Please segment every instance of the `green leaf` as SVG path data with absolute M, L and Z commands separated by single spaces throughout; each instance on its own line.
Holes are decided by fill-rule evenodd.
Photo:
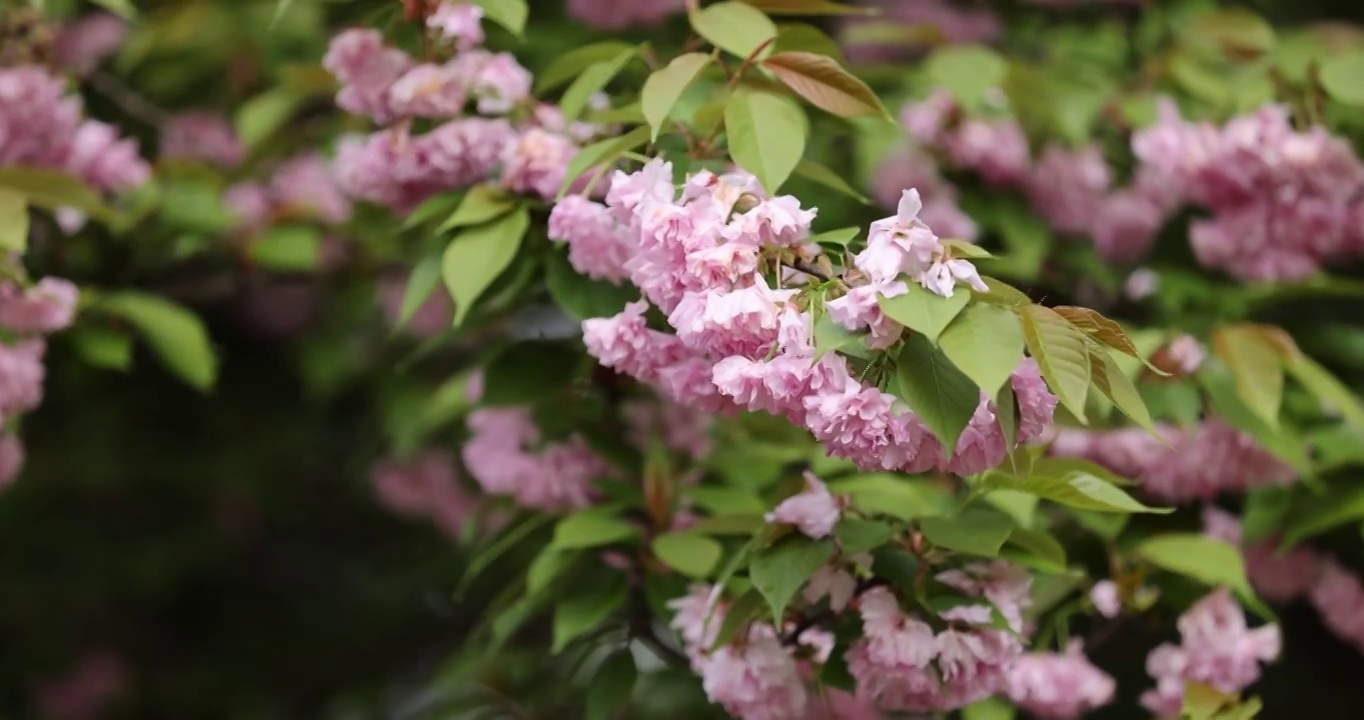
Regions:
M 873 558 L 872 570 L 875 576 L 885 579 L 896 585 L 903 587 L 912 587 L 918 581 L 919 561 L 916 556 L 903 548 L 887 545 L 876 549 L 872 552 Z
M 823 0 L 744 0 L 744 2 L 760 9 L 771 15 L 865 15 L 874 14 L 874 10 Z
M 51 210 L 68 207 L 82 211 L 93 217 L 106 218 L 110 213 L 98 194 L 77 177 L 55 170 L 14 166 L 0 168 L 0 188 L 25 196 L 29 204 Z
M 962 720 L 1013 720 L 1016 715 L 1016 710 L 1001 699 L 993 698 L 987 698 L 962 708 Z
M 934 348 L 923 335 L 911 334 L 904 338 L 903 347 L 896 360 L 896 373 L 898 393 L 942 443 L 944 455 L 949 456 L 954 452 L 959 436 L 970 420 L 980 402 L 980 390 L 973 381 L 947 359 L 940 349 Z
M 127 20 L 131 20 L 136 16 L 137 12 L 131 0 L 92 0 L 93 3 Z
M 1136 554 L 1157 567 L 1182 575 L 1211 586 L 1226 586 L 1235 592 L 1244 605 L 1262 615 L 1269 614 L 1250 588 L 1247 578 L 1240 549 L 1224 541 L 1201 534 L 1174 533 L 1151 537 L 1136 547 Z
M 1036 514 L 1036 508 L 1040 501 L 1039 496 L 1010 489 L 994 489 L 984 495 L 984 500 L 1009 516 L 1021 528 L 1032 527 Z M 1026 455 L 1026 450 L 1018 454 Z
M 641 95 L 641 107 L 651 129 L 650 141 L 656 141 L 659 133 L 673 108 L 686 90 L 699 75 L 712 62 L 712 56 L 701 53 L 687 53 L 674 58 L 667 66 L 652 73 L 645 81 Z
M 696 579 L 704 579 L 714 570 L 723 554 L 723 547 L 715 540 L 700 534 L 688 532 L 675 532 L 657 536 L 652 543 L 653 552 L 661 562 L 683 574 Z
M 269 139 L 291 119 L 302 105 L 304 97 L 292 88 L 281 85 L 264 92 L 244 102 L 236 112 L 234 123 L 237 134 L 244 146 L 249 149 L 255 149 Z
M 946 357 L 950 360 L 982 390 L 992 397 L 1007 383 L 1023 357 L 1024 341 L 1022 327 L 1016 314 L 1003 306 L 978 302 L 967 306 L 941 333 L 938 343 Z
M 530 221 L 528 210 L 523 205 L 515 211 L 489 223 L 468 229 L 453 238 L 444 253 L 442 264 L 444 281 L 456 305 L 454 325 L 461 324 L 472 308 L 474 302 L 490 287 L 501 272 L 509 266 L 517 253 Z
M 844 56 L 838 42 L 816 26 L 800 23 L 781 25 L 773 49 L 774 53 L 797 51 L 810 52 L 826 55 L 840 62 L 844 62 Z
M 1137 389 L 1117 365 L 1109 352 L 1096 343 L 1091 342 L 1089 348 L 1089 357 L 1092 382 L 1109 401 L 1140 427 L 1152 434 L 1157 435 L 1150 413 Z
M 827 485 L 832 494 L 850 496 L 853 506 L 865 512 L 885 514 L 902 520 L 908 520 L 929 515 L 944 515 L 951 511 L 953 501 L 952 496 L 946 490 L 920 479 L 914 479 L 892 473 L 866 473 L 830 481 Z
M 620 40 L 609 40 L 574 48 L 556 57 L 554 62 L 537 75 L 533 93 L 540 95 L 566 84 L 592 65 L 615 58 L 622 53 L 633 50 L 636 46 Z
M 1275 43 L 1275 34 L 1272 26 L 1262 16 L 1243 8 L 1220 8 L 1200 15 L 1183 28 L 1184 38 L 1191 46 L 1214 50 L 1234 60 L 1246 60 L 1258 57 L 1272 50 Z
M 1350 424 L 1359 429 L 1364 431 L 1364 409 L 1359 400 L 1344 384 L 1318 363 L 1303 354 L 1299 354 L 1293 361 L 1286 363 L 1286 370 L 1323 404 L 1336 411 Z
M 68 332 L 66 336 L 74 345 L 78 353 L 85 362 L 96 367 L 121 371 L 125 371 L 131 366 L 133 349 L 132 338 L 127 334 L 108 328 L 95 325 L 80 325 Z
M 1172 509 L 1148 507 L 1134 499 L 1120 488 L 1095 475 L 1083 472 L 1073 472 L 1061 477 L 1051 477 L 1036 475 L 1024 478 L 991 474 L 992 479 L 997 479 L 1001 487 L 1033 494 L 1069 507 L 1100 512 L 1119 513 L 1169 513 Z
M 742 58 L 748 58 L 766 43 L 777 36 L 777 27 L 763 12 L 741 2 L 726 1 L 714 4 L 691 14 L 690 20 L 693 29 L 703 38 L 716 47 Z M 763 53 L 771 53 L 770 43 Z
M 1364 484 L 1356 482 L 1329 486 L 1325 494 L 1308 499 L 1302 506 L 1294 508 L 1283 528 L 1285 546 L 1296 545 L 1304 540 L 1345 524 L 1364 518 Z
M 889 113 L 871 88 L 844 68 L 834 59 L 822 54 L 795 51 L 775 53 L 763 60 L 761 65 L 790 89 L 815 106 L 840 117 L 849 118 L 877 114 L 891 122 Z
M 1031 300 L 1026 294 L 1014 287 L 998 279 L 987 276 L 982 276 L 982 280 L 988 289 L 986 293 L 978 293 L 972 291 L 973 295 L 987 302 L 1015 308 L 1022 308 L 1031 304 Z
M 591 584 L 585 590 L 565 596 L 555 607 L 554 615 L 552 652 L 558 654 L 571 642 L 599 625 L 625 604 L 627 596 L 624 577 L 617 574 L 607 576 L 608 580 Z
M 755 589 L 750 588 L 731 605 L 727 608 L 725 616 L 716 635 L 712 648 L 717 648 L 726 645 L 742 627 L 756 617 L 761 610 L 764 602 L 762 594 Z
M 817 234 L 811 237 L 809 241 L 825 246 L 836 246 L 842 248 L 847 248 L 849 244 L 860 235 L 861 229 L 857 227 L 846 227 Z
M 768 193 L 774 195 L 797 167 L 804 153 L 807 131 L 806 118 L 798 106 L 788 99 L 774 94 L 741 87 L 730 95 L 724 109 L 725 124 L 731 156 L 736 163 L 756 177 Z
M 991 205 L 993 217 L 987 218 L 998 233 L 1008 254 L 1010 275 L 1023 280 L 1033 280 L 1037 278 L 1056 241 L 1051 229 L 1030 207 L 1020 201 L 1009 201 Z
M 625 153 L 631 151 L 648 142 L 650 137 L 650 129 L 646 126 L 641 126 L 621 136 L 606 139 L 580 149 L 569 162 L 564 182 L 560 189 L 558 197 L 562 198 L 577 179 L 591 168 L 615 162 Z
M 581 554 L 574 552 L 562 552 L 553 548 L 547 548 L 536 557 L 527 570 L 526 577 L 526 593 L 533 595 L 539 593 L 547 588 L 574 566 Z
M 581 115 L 590 100 L 591 96 L 604 88 L 624 68 L 626 64 L 638 54 L 638 50 L 633 47 L 610 59 L 593 64 L 584 70 L 567 88 L 560 99 L 559 106 L 567 123 L 575 122 Z
M 1355 49 L 1326 59 L 1320 64 L 1319 77 L 1322 85 L 1332 98 L 1346 104 L 1356 106 L 1364 105 L 1364 50 Z
M 564 394 L 572 381 L 580 359 L 580 353 L 572 351 L 566 344 L 546 341 L 523 341 L 509 346 L 492 357 L 484 369 L 483 389 L 481 403 L 487 406 L 522 406 L 553 399 Z
M 415 314 L 429 299 L 440 281 L 442 273 L 442 255 L 432 255 L 419 262 L 413 269 L 406 284 L 399 315 L 395 330 L 403 328 Z
M 1025 339 L 1030 353 L 1036 360 L 1049 387 L 1077 420 L 1086 423 L 1084 408 L 1091 377 L 1091 370 L 1085 336 L 1062 317 L 1050 309 L 1035 305 L 1022 307 L 1019 314 Z
M 533 515 L 505 532 L 485 548 L 476 553 L 470 561 L 453 595 L 458 598 L 481 573 L 523 540 L 555 518 L 547 514 Z
M 765 503 L 751 491 L 741 488 L 725 486 L 702 486 L 691 489 L 688 494 L 694 504 L 712 515 L 763 515 L 768 509 Z
M 161 219 L 165 224 L 190 231 L 195 234 L 216 234 L 232 228 L 238 221 L 224 203 L 221 189 L 214 183 L 198 180 L 167 182 L 163 188 L 163 198 L 159 208 Z
M 463 193 L 445 192 L 434 196 L 423 202 L 406 217 L 399 228 L 404 231 L 412 229 L 441 216 L 448 216 L 457 210 L 466 197 Z
M 924 288 L 917 283 L 909 282 L 907 294 L 894 297 L 878 296 L 878 305 L 884 314 L 904 326 L 921 334 L 931 343 L 936 344 L 941 333 L 963 310 L 970 301 L 970 294 L 966 292 L 954 292 L 951 297 L 943 297 Z
M 827 315 L 821 316 L 814 324 L 813 333 L 817 359 L 826 353 L 839 351 L 853 346 L 861 341 L 861 336 L 847 329 Z
M 578 273 L 569 262 L 566 252 L 553 251 L 547 254 L 546 273 L 546 284 L 552 298 L 568 315 L 578 320 L 613 316 L 621 312 L 628 303 L 639 299 L 639 293 L 631 284 L 616 285 L 605 281 L 592 279 Z
M 201 391 L 209 391 L 217 379 L 218 364 L 204 325 L 198 316 L 181 306 L 159 297 L 132 291 L 123 291 L 98 297 L 96 305 L 100 310 L 122 317 L 136 328 L 167 368 L 191 386 Z
M 1278 428 L 1272 427 L 1247 407 L 1235 389 L 1234 381 L 1224 364 L 1208 359 L 1199 371 L 1198 378 L 1208 395 L 1216 415 L 1237 429 L 1249 435 L 1264 448 L 1306 477 L 1313 475 L 1312 466 L 1302 439 L 1281 424 Z
M 475 185 L 464 196 L 459 204 L 449 216 L 437 229 L 437 234 L 443 234 L 453 229 L 480 225 L 506 215 L 518 205 L 518 199 L 491 185 Z
M 946 90 L 964 107 L 970 110 L 978 110 L 984 105 L 989 92 L 1002 86 L 1007 73 L 1007 64 L 997 52 L 984 46 L 963 44 L 942 47 L 930 54 L 924 64 L 924 71 L 930 83 Z
M 249 248 L 249 255 L 253 263 L 266 269 L 288 272 L 304 272 L 316 269 L 320 260 L 322 240 L 320 232 L 317 228 L 305 225 L 280 225 L 269 228 L 253 240 Z
M 1020 548 L 1041 562 L 1033 563 L 1041 569 L 1055 573 L 1064 573 L 1067 568 L 1067 559 L 1065 549 L 1056 538 L 1045 532 L 1014 527 L 1007 541 L 1011 545 Z
M 29 226 L 28 206 L 26 197 L 11 190 L 0 188 L 0 249 L 21 254 L 26 251 Z
M 632 653 L 627 649 L 611 655 L 603 662 L 597 671 L 587 695 L 586 708 L 586 720 L 609 720 L 632 696 L 638 674 Z
M 278 0 L 275 11 L 272 17 L 269 28 L 273 30 L 279 22 L 288 12 L 294 4 L 296 0 Z
M 1071 508 L 1069 512 L 1080 526 L 1100 537 L 1109 540 L 1115 540 L 1126 527 L 1131 516 L 1123 514 L 1089 511 Z
M 529 11 L 525 0 L 471 0 L 483 9 L 486 17 L 490 20 L 500 25 L 519 38 L 523 37 Z
M 639 533 L 638 529 L 633 525 L 598 509 L 583 511 L 561 519 L 556 526 L 550 547 L 561 550 L 597 547 L 637 538 Z
M 864 204 L 871 204 L 870 200 L 851 186 L 839 175 L 825 165 L 812 161 L 802 159 L 795 168 L 794 174 L 855 199 Z
M 988 557 L 995 557 L 1014 529 L 1013 521 L 1001 513 L 971 508 L 954 517 L 925 517 L 918 521 L 919 527 L 925 538 L 936 546 L 963 553 Z
M 791 534 L 771 547 L 754 553 L 748 569 L 755 588 L 762 594 L 771 609 L 773 617 L 779 624 L 784 615 L 787 604 L 805 582 L 830 559 L 834 551 L 834 544 L 828 540 L 815 541 L 803 535 Z
M 1235 699 L 1233 695 L 1225 694 L 1205 684 L 1191 681 L 1185 683 L 1182 707 L 1182 717 L 1192 720 L 1211 720 L 1222 708 Z
M 887 522 L 846 518 L 839 521 L 835 528 L 834 533 L 839 542 L 839 549 L 843 556 L 847 557 L 876 548 L 890 540 L 895 535 L 895 528 Z
M 1219 328 L 1213 332 L 1212 343 L 1215 352 L 1227 365 L 1233 376 L 1237 393 L 1248 409 L 1273 429 L 1279 426 L 1279 412 L 1283 399 L 1284 365 L 1276 349 L 1256 327 L 1247 325 L 1236 325 Z

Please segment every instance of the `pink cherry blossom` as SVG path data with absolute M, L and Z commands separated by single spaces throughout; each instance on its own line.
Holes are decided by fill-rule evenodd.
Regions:
M 18 437 L 11 433 L 2 433 L 0 437 L 0 490 L 14 483 L 18 476 L 23 466 L 25 458 L 25 453 L 22 443 Z
M 806 487 L 802 492 L 785 500 L 764 517 L 770 523 L 784 523 L 796 526 L 804 534 L 815 539 L 819 539 L 830 536 L 841 515 L 842 503 L 830 493 L 824 483 L 808 471 L 805 475 Z
M 1072 641 L 1064 653 L 1033 653 L 1022 656 L 1009 671 L 1006 690 L 1008 699 L 1035 717 L 1050 720 L 1071 720 L 1112 702 L 1117 687 L 1113 678 L 1094 666 L 1085 656 L 1078 641 Z
M 245 149 L 231 124 L 222 115 L 206 112 L 190 112 L 174 116 L 162 127 L 160 149 L 161 158 L 200 159 L 219 166 L 229 168 L 238 166 L 245 158 Z
M 27 335 L 45 335 L 65 329 L 73 323 L 80 290 L 72 283 L 61 278 L 46 277 L 29 289 L 21 290 L 9 282 L 0 286 L 0 326 L 15 333 Z
M 438 31 L 444 41 L 452 43 L 461 51 L 468 50 L 481 45 L 484 40 L 484 33 L 481 26 L 481 21 L 484 15 L 483 9 L 477 4 L 460 0 L 444 0 L 427 19 L 427 26 Z

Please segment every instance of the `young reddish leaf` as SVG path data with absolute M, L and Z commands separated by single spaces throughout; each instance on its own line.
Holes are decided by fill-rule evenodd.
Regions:
M 1136 346 L 1118 323 L 1089 308 L 1070 306 L 1058 306 L 1053 309 L 1075 327 L 1091 337 L 1123 353 L 1141 361 L 1153 371 L 1162 376 L 1168 376 L 1168 373 L 1152 365 Z
M 890 120 L 890 116 L 875 93 L 865 84 L 828 56 L 809 52 L 782 52 L 770 56 L 760 64 L 795 92 L 817 107 L 836 115 L 847 118 L 878 114 Z

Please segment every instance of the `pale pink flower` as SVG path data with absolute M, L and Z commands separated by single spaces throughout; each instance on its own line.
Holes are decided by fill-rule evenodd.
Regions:
M 630 276 L 624 265 L 635 253 L 637 249 L 626 228 L 615 219 L 606 206 L 578 195 L 569 195 L 554 205 L 548 220 L 548 235 L 550 239 L 567 243 L 569 263 L 579 272 L 589 277 L 618 284 Z
M 685 0 L 634 0 L 628 3 L 621 3 L 614 0 L 568 0 L 567 9 L 569 17 L 594 27 L 610 30 L 617 30 L 633 26 L 645 26 L 655 24 L 669 16 L 681 12 L 685 7 Z
M 790 651 L 783 646 L 777 633 L 771 626 L 758 624 L 751 627 L 743 644 L 726 645 L 713 652 L 701 669 L 703 687 L 709 699 L 740 720 L 788 720 L 802 716 L 807 703 L 807 694 Z
M 1128 299 L 1137 302 L 1147 299 L 1158 291 L 1160 284 L 1160 276 L 1154 271 L 1145 267 L 1134 270 L 1123 284 L 1124 293 Z
M 36 687 L 34 700 L 40 716 L 49 720 L 96 720 L 106 715 L 109 707 L 129 685 L 130 673 L 124 660 L 111 650 L 95 649 L 86 652 L 68 672 L 61 677 L 43 681 Z
M 0 419 L 6 419 L 19 413 L 34 409 L 41 403 L 45 370 L 42 360 L 46 347 L 44 340 L 34 338 L 11 344 L 0 344 Z
M 389 103 L 390 90 L 399 77 L 413 64 L 413 60 L 403 51 L 385 46 L 381 32 L 367 29 L 349 29 L 332 38 L 322 65 L 341 82 L 342 86 L 336 98 L 337 106 L 350 113 L 370 116 L 377 122 L 388 122 L 395 118 Z
M 455 62 L 441 65 L 422 63 L 410 68 L 394 81 L 389 91 L 388 106 L 395 115 L 407 117 L 445 118 L 459 116 L 467 100 L 466 78 L 462 74 L 462 69 Z
M 1339 637 L 1364 652 L 1364 588 L 1358 575 L 1331 561 L 1324 563 L 1320 576 L 1310 594 L 1311 601 L 1320 613 L 1326 626 Z
M 556 197 L 565 178 L 568 164 L 577 149 L 569 138 L 533 127 L 521 135 L 519 139 L 506 147 L 503 158 L 504 167 L 501 184 L 514 191 L 521 193 L 534 193 L 549 201 Z
M 1033 206 L 1056 230 L 1063 233 L 1088 234 L 1111 183 L 1111 174 L 1100 147 L 1095 144 L 1072 150 L 1052 145 L 1047 147 L 1033 168 L 1026 189 Z
M 164 158 L 202 160 L 222 167 L 231 168 L 240 164 L 245 156 L 245 149 L 231 124 L 222 115 L 206 112 L 190 112 L 177 115 L 169 119 L 161 129 L 160 155 Z
M 482 8 L 477 4 L 460 0 L 444 0 L 427 19 L 427 26 L 438 31 L 445 42 L 453 43 L 458 50 L 464 51 L 482 45 L 485 36 L 481 24 L 484 13 Z
M 1113 618 L 1120 614 L 1122 609 L 1122 602 L 1118 585 L 1111 580 L 1103 580 L 1094 584 L 1089 593 L 1089 599 L 1102 617 Z
M 419 338 L 430 338 L 453 327 L 453 306 L 448 293 L 443 287 L 437 287 L 418 307 L 408 320 L 404 328 L 410 334 Z M 391 275 L 380 278 L 378 287 L 379 301 L 385 320 L 390 327 L 396 327 L 401 316 L 402 305 L 410 279 L 397 275 Z
M 65 329 L 73 322 L 80 293 L 79 288 L 67 280 L 49 276 L 41 280 L 31 288 L 22 291 L 11 283 L 0 285 L 0 326 L 15 333 L 26 335 L 46 335 Z
M 1048 720 L 1071 720 L 1112 702 L 1116 687 L 1114 679 L 1096 667 L 1085 657 L 1079 641 L 1075 640 L 1068 645 L 1065 653 L 1036 653 L 1023 655 L 1008 672 L 1007 691 L 1008 700 L 1038 718 Z
M 796 526 L 804 534 L 815 539 L 820 539 L 831 535 L 841 515 L 842 502 L 830 493 L 822 481 L 807 470 L 805 474 L 806 487 L 802 492 L 785 500 L 764 517 L 770 523 L 784 523 Z
M 370 478 L 376 494 L 381 503 L 393 512 L 413 517 L 431 520 L 450 537 L 457 538 L 462 527 L 477 506 L 477 500 L 460 485 L 452 456 L 445 451 L 432 450 L 405 461 L 386 459 L 375 464 L 371 469 Z
M 84 15 L 64 25 L 53 42 L 52 50 L 57 63 L 65 69 L 80 75 L 87 75 L 123 46 L 129 31 L 128 22 L 111 13 L 97 12 Z
M 1168 345 L 1166 349 L 1168 356 L 1175 364 L 1181 373 L 1185 375 L 1191 375 L 1197 371 L 1206 357 L 1206 350 L 1203 345 L 1190 335 L 1185 334 L 1179 336 Z
M 509 53 L 487 53 L 483 51 L 474 51 L 460 56 L 455 61 L 461 64 L 461 74 L 472 73 L 470 91 L 477 100 L 478 112 L 485 115 L 505 115 L 518 104 L 530 98 L 532 75 Z
M 1252 630 L 1248 629 L 1242 612 L 1225 588 L 1207 595 L 1182 615 L 1177 623 L 1181 637 L 1181 645 L 1165 644 L 1152 651 L 1147 660 L 1148 673 L 1158 680 L 1157 687 L 1143 694 L 1142 705 L 1160 716 L 1178 716 L 1184 683 L 1190 681 L 1202 683 L 1226 693 L 1237 693 L 1254 683 L 1260 676 L 1259 663 L 1276 660 L 1282 647 L 1278 625 L 1268 625 Z

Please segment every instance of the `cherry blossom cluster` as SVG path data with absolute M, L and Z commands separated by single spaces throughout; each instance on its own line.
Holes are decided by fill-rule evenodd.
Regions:
M 308 218 L 330 225 L 344 224 L 352 215 L 352 204 L 339 184 L 332 167 L 320 155 L 305 153 L 289 159 L 276 167 L 267 182 L 248 181 L 231 186 L 224 193 L 223 200 L 228 209 L 234 214 L 240 229 L 258 230 L 276 219 Z
M 846 57 L 853 63 L 869 63 L 894 62 L 909 57 L 914 49 L 907 46 L 902 38 L 896 38 L 895 42 L 856 41 L 857 27 L 873 22 L 882 23 L 890 22 L 901 25 L 930 29 L 932 34 L 926 33 L 921 44 L 927 46 L 939 41 L 949 44 L 964 43 L 994 43 L 1002 33 L 1003 24 L 997 13 L 986 7 L 964 7 L 948 0 L 926 0 L 910 3 L 893 0 L 864 0 L 859 4 L 875 9 L 878 14 L 868 17 L 853 15 L 845 21 L 840 36 Z
M 1248 435 L 1215 418 L 1209 418 L 1188 429 L 1161 424 L 1156 429 L 1168 446 L 1138 427 L 1093 431 L 1066 428 L 1059 431 L 1050 450 L 1056 455 L 1080 457 L 1095 462 L 1136 481 L 1153 497 L 1164 502 L 1182 502 L 1212 498 L 1225 492 L 1243 492 L 1252 488 L 1292 483 L 1298 478 L 1295 471 L 1261 447 Z
M 1242 548 L 1247 575 L 1257 592 L 1272 602 L 1287 603 L 1306 596 L 1318 611 L 1327 627 L 1339 637 L 1364 652 L 1364 588 L 1359 575 L 1347 569 L 1331 558 L 1322 556 L 1308 546 L 1296 546 L 1286 551 L 1279 551 L 1280 538 L 1272 536 L 1248 543 L 1244 542 L 1241 524 L 1235 516 L 1214 507 L 1204 509 L 1203 518 L 1206 533 Z
M 567 166 L 579 145 L 604 129 L 584 122 L 568 123 L 557 106 L 534 103 L 530 96 L 532 76 L 511 54 L 482 50 L 481 10 L 476 5 L 446 2 L 428 20 L 428 25 L 455 50 L 445 63 L 418 62 L 401 50 L 385 45 L 380 32 L 363 29 L 347 30 L 333 39 L 323 64 L 342 84 L 336 103 L 345 111 L 365 115 L 388 127 L 369 136 L 348 138 L 339 146 L 335 163 L 341 185 L 351 196 L 387 206 L 398 212 L 408 212 L 430 196 L 494 179 L 509 191 L 554 199 L 565 176 Z M 444 121 L 426 133 L 413 134 L 410 121 L 419 118 Z M 472 104 L 478 115 L 465 115 Z M 604 95 L 593 99 L 598 108 Z
M 80 75 L 87 75 L 121 47 L 124 43 L 129 31 L 128 22 L 117 16 L 106 12 L 96 12 L 83 15 L 62 26 L 53 43 L 52 51 L 55 61 L 62 69 Z
M 22 288 L 12 282 L 0 283 L 0 328 L 8 339 L 0 341 L 0 424 L 8 423 L 12 418 L 35 408 L 41 403 L 45 373 L 43 360 L 46 349 L 45 336 L 69 327 L 73 322 L 79 296 L 79 289 L 67 280 L 48 276 L 31 287 Z M 0 489 L 14 481 L 22 465 L 24 457 L 23 448 L 16 436 L 8 432 L 0 435 Z
M 59 170 L 77 176 L 93 187 L 110 192 L 126 190 L 146 182 L 150 176 L 150 166 L 140 157 L 136 140 L 120 138 L 118 130 L 111 125 L 84 117 L 80 97 L 68 94 L 65 80 L 36 65 L 11 68 L 0 68 L 0 167 L 18 166 Z
M 166 159 L 202 161 L 225 168 L 235 168 L 243 162 L 246 152 L 231 123 L 220 114 L 201 111 L 191 111 L 176 115 L 168 119 L 161 129 L 160 157 Z
M 453 456 L 442 450 L 429 450 L 407 459 L 387 459 L 377 462 L 370 470 L 371 483 L 379 502 L 394 513 L 414 518 L 429 520 L 451 538 L 457 538 L 469 518 L 479 507 L 479 500 L 460 484 Z
M 637 0 L 627 3 L 622 3 L 615 0 L 567 0 L 567 14 L 572 18 L 593 27 L 610 30 L 617 30 L 629 27 L 654 25 L 667 18 L 683 11 L 686 6 L 686 0 Z
M 959 207 L 957 187 L 942 176 L 934 159 L 917 143 L 910 143 L 898 150 L 878 166 L 871 181 L 873 198 L 884 208 L 896 208 L 902 197 L 904 188 L 915 188 L 920 194 L 923 204 L 919 216 L 922 221 L 944 237 L 960 239 L 974 242 L 979 236 L 979 226 Z
M 1092 664 L 1084 654 L 1080 640 L 1071 640 L 1064 653 L 1028 653 L 1019 658 L 1008 672 L 1005 694 L 1012 703 L 1041 720 L 1072 720 L 1112 702 L 1116 689 L 1116 683 L 1113 678 Z
M 947 92 L 938 90 L 919 102 L 907 104 L 901 112 L 902 122 L 916 140 L 939 153 L 950 167 L 974 172 L 996 186 L 1013 188 L 1025 193 L 1034 209 L 1058 232 L 1092 238 L 1100 255 L 1112 262 L 1126 262 L 1138 258 L 1148 250 L 1162 226 L 1181 201 L 1178 188 L 1167 185 L 1161 173 L 1140 169 L 1127 187 L 1116 187 L 1109 167 L 1098 145 L 1069 148 L 1054 144 L 1045 147 L 1038 158 L 1032 159 L 1023 131 L 1013 117 L 981 118 L 966 116 Z
M 807 237 L 815 213 L 790 196 L 767 198 L 753 177 L 740 172 L 719 176 L 706 171 L 689 175 L 680 193 L 673 184 L 671 164 L 656 159 L 634 174 L 616 173 L 604 205 L 583 199 L 559 204 L 551 216 L 551 237 L 567 242 L 581 272 L 615 279 L 627 277 L 666 317 L 673 334 L 648 328 L 645 301 L 633 303 L 617 316 L 584 321 L 584 340 L 589 352 L 604 365 L 655 386 L 674 401 L 713 411 L 758 410 L 780 415 L 811 431 L 831 455 L 852 460 L 862 468 L 922 472 L 932 468 L 968 476 L 1000 463 L 1008 449 L 991 403 L 984 395 L 954 454 L 946 452 L 914 413 L 898 405 L 895 397 L 859 380 L 841 355 L 819 352 L 814 346 L 812 301 L 829 285 L 796 268 L 829 261 Z M 851 331 L 867 331 L 866 347 L 881 350 L 895 344 L 905 329 L 880 311 L 877 298 L 904 295 L 912 281 L 939 295 L 950 296 L 959 283 L 986 290 L 971 262 L 956 257 L 917 216 L 922 206 L 916 191 L 905 192 L 896 215 L 872 224 L 867 245 L 830 291 L 842 295 L 822 303 L 829 318 Z M 1024 361 L 1010 379 L 1021 411 L 1020 441 L 1038 437 L 1050 421 L 1056 402 L 1032 361 Z M 583 247 L 607 247 L 610 252 L 572 252 Z
M 1238 693 L 1256 681 L 1260 674 L 1260 663 L 1275 661 L 1281 650 L 1281 638 L 1278 625 L 1270 624 L 1252 630 L 1248 628 L 1243 612 L 1226 589 L 1220 589 L 1210 593 L 1187 610 L 1176 623 L 1182 640 L 1179 645 L 1165 643 L 1154 649 L 1147 658 L 1147 671 L 1156 680 L 1157 686 L 1141 696 L 1142 705 L 1161 718 L 1176 718 L 1181 715 L 1185 682 L 1202 683 L 1224 693 Z
M 521 507 L 551 511 L 587 507 L 595 501 L 594 485 L 597 480 L 616 474 L 614 469 L 593 452 L 582 435 L 574 434 L 561 441 L 543 442 L 529 407 L 486 407 L 471 412 L 466 422 L 472 434 L 462 448 L 462 458 L 466 467 L 483 490 L 490 495 L 511 497 Z
M 1301 132 L 1293 128 L 1288 108 L 1269 104 L 1250 114 L 1233 118 L 1222 126 L 1182 120 L 1172 103 L 1163 105 L 1158 123 L 1135 134 L 1131 143 L 1143 173 L 1155 177 L 1158 184 L 1178 191 L 1184 200 L 1212 211 L 1212 217 L 1192 223 L 1190 241 L 1200 263 L 1243 279 L 1262 281 L 1294 281 L 1313 275 L 1324 262 L 1357 257 L 1364 252 L 1364 207 L 1359 200 L 1364 191 L 1364 168 L 1350 143 L 1317 126 Z

